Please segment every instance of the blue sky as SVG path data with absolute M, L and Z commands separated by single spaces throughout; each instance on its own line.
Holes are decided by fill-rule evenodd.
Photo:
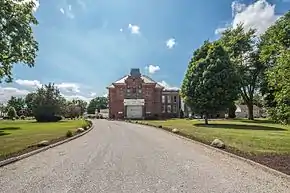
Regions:
M 290 9 L 290 2 L 286 0 L 233 1 L 229 0 L 157 0 L 146 0 L 141 1 L 133 0 L 40 0 L 37 4 L 35 15 L 39 22 L 38 26 L 34 27 L 35 36 L 39 44 L 39 51 L 34 69 L 18 64 L 14 67 L 14 83 L 8 84 L 2 84 L 0 100 L 5 100 L 12 95 L 17 95 L 21 96 L 41 85 L 50 82 L 55 82 L 66 98 L 81 98 L 87 100 L 95 96 L 101 96 L 107 93 L 106 86 L 129 72 L 130 68 L 140 68 L 143 73 L 150 76 L 167 87 L 179 87 L 193 51 L 201 45 L 205 39 L 213 40 L 218 39 L 220 31 L 229 26 L 234 26 L 240 22 L 245 22 L 246 27 L 256 27 L 259 34 L 263 33 L 278 17 Z

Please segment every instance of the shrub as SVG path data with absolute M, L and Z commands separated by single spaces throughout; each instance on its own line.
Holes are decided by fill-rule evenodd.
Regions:
M 62 118 L 61 116 L 51 115 L 37 115 L 36 117 L 35 115 L 35 120 L 36 118 L 37 122 L 57 122 L 63 119 Z
M 66 137 L 72 137 L 73 135 L 72 131 L 70 130 L 68 130 L 66 134 Z
M 10 120 L 11 119 L 12 119 L 16 117 L 17 115 L 16 111 L 14 107 L 9 107 L 7 113 L 7 114 Z
M 162 128 L 162 125 L 159 125 L 158 128 Z
M 24 117 L 26 116 L 22 115 L 21 114 L 20 119 L 24 120 L 26 118 Z
M 99 116 L 100 119 L 103 119 L 103 115 L 101 113 Z

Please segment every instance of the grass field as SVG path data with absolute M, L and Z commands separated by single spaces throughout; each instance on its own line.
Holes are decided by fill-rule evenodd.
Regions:
M 64 120 L 59 122 L 53 123 L 38 123 L 33 120 L 18 120 L 14 121 L 8 120 L 0 120 L 0 158 L 2 159 L 14 153 L 24 150 L 30 146 L 34 145 L 43 140 L 49 140 L 47 141 L 55 140 L 58 138 L 62 138 L 66 136 L 66 132 L 69 130 L 75 131 L 79 127 L 83 126 L 86 122 L 83 120 Z
M 253 121 L 245 120 L 210 120 L 209 123 L 211 125 L 204 125 L 204 121 L 195 120 L 177 119 L 171 119 L 173 120 L 159 121 L 143 121 L 155 126 L 161 125 L 164 127 L 173 128 L 177 128 L 184 134 L 192 136 L 202 142 L 209 143 L 216 138 L 218 138 L 225 142 L 227 146 L 245 153 L 254 154 L 290 154 L 290 126 L 285 126 L 273 123 L 268 120 L 257 120 Z

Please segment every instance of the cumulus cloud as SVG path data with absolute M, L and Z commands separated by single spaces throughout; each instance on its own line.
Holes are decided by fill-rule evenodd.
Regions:
M 173 38 L 171 38 L 166 41 L 166 45 L 169 49 L 173 48 L 176 43 L 175 39 Z
M 35 80 L 27 80 L 17 79 L 15 82 L 20 85 L 23 86 L 37 88 L 41 87 L 43 85 L 39 82 L 41 81 Z
M 241 3 L 238 1 L 234 1 L 232 4 L 232 9 L 233 19 L 230 24 L 231 27 L 236 27 L 238 24 L 243 23 L 246 30 L 253 28 L 257 30 L 257 35 L 259 35 L 266 31 L 268 27 L 272 25 L 280 16 L 280 15 L 275 14 L 275 5 L 273 5 L 269 3 L 265 0 L 258 0 L 252 4 L 248 5 Z M 219 33 L 223 31 L 226 27 L 222 27 L 215 30 L 215 33 Z
M 80 91 L 80 86 L 78 84 L 74 83 L 59 83 L 61 84 L 56 84 L 56 88 L 57 86 L 61 91 L 68 92 L 79 93 Z
M 179 90 L 179 88 L 177 87 L 172 86 L 167 83 L 167 82 L 163 80 L 160 82 L 157 83 L 164 87 L 164 89 L 169 90 Z
M 69 101 L 74 100 L 83 100 L 87 102 L 88 102 L 92 99 L 94 99 L 92 97 L 88 97 L 81 95 L 68 95 L 61 93 L 62 96 L 68 100 L 71 100 Z
M 29 93 L 29 91 L 24 89 L 20 89 L 12 87 L 0 87 L 0 102 L 3 103 L 7 102 L 12 96 L 19 97 L 23 97 Z
M 140 34 L 140 27 L 136 25 L 130 24 L 129 23 L 128 28 L 131 32 L 133 34 Z
M 154 66 L 155 65 L 148 65 L 150 66 L 146 66 L 145 69 L 149 71 L 148 72 L 151 74 L 153 74 L 161 69 L 160 68 L 158 65 Z

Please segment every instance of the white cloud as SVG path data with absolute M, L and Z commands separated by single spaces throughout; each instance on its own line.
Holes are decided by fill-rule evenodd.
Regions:
M 150 65 L 145 67 L 146 71 L 147 69 L 150 74 L 153 74 L 161 69 L 160 68 L 159 66 L 155 66 L 150 64 Z
M 3 103 L 7 102 L 12 96 L 19 97 L 23 97 L 29 93 L 29 91 L 28 90 L 20 89 L 12 87 L 0 87 L 0 102 Z
M 61 91 L 68 92 L 79 93 L 80 91 L 80 86 L 78 84 L 74 83 L 59 83 L 61 84 L 56 84 L 56 88 L 57 86 Z
M 89 102 L 92 98 L 93 99 L 92 97 L 88 97 L 80 95 L 66 95 L 62 93 L 61 94 L 62 96 L 68 100 L 75 100 L 73 99 L 78 100 L 76 99 L 87 101 L 85 102 Z
M 122 32 L 123 32 L 123 29 L 121 27 L 119 31 Z
M 106 93 L 102 96 L 104 97 L 108 97 L 108 93 Z
M 96 94 L 97 93 L 93 92 L 89 95 L 92 97 L 96 96 Z
M 220 34 L 226 30 L 228 28 L 224 27 L 222 28 L 218 28 L 215 30 L 215 34 Z
M 63 14 L 65 14 L 65 12 L 63 8 L 60 8 L 60 12 Z
M 166 41 L 166 45 L 169 49 L 173 48 L 173 47 L 176 43 L 174 38 L 171 38 Z
M 129 24 L 128 26 L 128 30 L 129 28 L 131 32 L 133 34 L 140 34 L 140 27 L 136 25 Z
M 68 5 L 64 8 L 60 8 L 60 12 L 64 15 L 71 19 L 75 19 L 73 18 L 75 17 L 72 11 L 72 6 L 70 5 Z
M 157 83 L 164 87 L 164 89 L 169 90 L 179 90 L 179 88 L 177 87 L 172 86 L 168 84 L 168 83 L 163 80 L 163 81 Z
M 35 88 L 38 88 L 42 86 L 43 85 L 39 82 L 41 81 L 35 80 L 27 80 L 17 79 L 15 82 L 20 85 L 23 86 Z
M 243 23 L 246 30 L 253 28 L 257 30 L 257 35 L 259 35 L 266 31 L 268 27 L 272 25 L 280 16 L 275 14 L 275 5 L 272 5 L 265 0 L 259 0 L 249 5 L 248 6 L 235 0 L 232 4 L 232 9 L 233 19 L 231 23 L 231 27 L 236 27 L 239 23 Z M 224 30 L 224 27 L 218 29 L 216 29 L 215 32 L 220 32 Z
M 33 2 L 34 4 L 34 6 L 33 11 L 36 12 L 40 5 L 39 0 L 23 0 L 21 1 L 13 0 L 14 3 L 20 3 L 18 4 L 27 3 Z

